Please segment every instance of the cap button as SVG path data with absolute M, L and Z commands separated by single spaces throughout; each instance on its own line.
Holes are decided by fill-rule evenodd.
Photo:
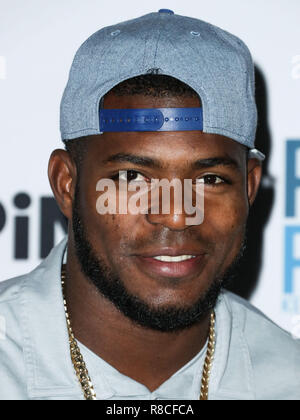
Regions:
M 159 13 L 164 13 L 172 15 L 174 15 L 174 11 L 173 11 L 169 9 L 161 9 L 160 8 Z

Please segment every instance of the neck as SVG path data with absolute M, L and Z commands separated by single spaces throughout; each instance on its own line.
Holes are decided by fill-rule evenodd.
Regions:
M 178 332 L 160 332 L 139 326 L 125 316 L 110 302 L 101 295 L 94 286 L 81 272 L 78 261 L 69 254 L 66 270 L 67 278 L 65 289 L 65 294 L 73 331 L 76 339 L 123 374 L 143 384 L 152 392 L 183 366 L 191 360 L 204 346 L 208 336 L 210 317 L 208 313 L 198 324 Z

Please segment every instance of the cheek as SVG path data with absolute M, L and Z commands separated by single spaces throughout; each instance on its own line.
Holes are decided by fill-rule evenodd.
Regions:
M 90 205 L 86 205 L 86 208 L 84 212 L 84 221 L 89 240 L 96 254 L 112 267 L 114 267 L 119 264 L 123 264 L 123 255 L 126 254 L 126 244 L 134 239 L 135 232 L 139 224 L 137 220 L 137 216 L 124 215 L 108 214 L 102 215 L 97 212 L 95 203 L 95 199 Z
M 203 230 L 209 233 L 210 238 L 217 246 L 222 248 L 235 247 L 239 249 L 240 244 L 244 237 L 245 227 L 248 215 L 248 205 L 247 198 L 242 193 L 230 196 L 224 197 L 218 197 L 218 199 L 213 199 L 212 197 L 206 198 L 205 202 L 204 215 Z
M 245 230 L 248 213 L 248 209 L 247 198 L 242 194 L 228 194 L 227 196 L 223 195 L 218 197 L 205 197 L 204 222 L 199 228 L 199 233 L 205 241 L 213 245 L 213 250 L 211 255 L 210 262 L 207 267 L 207 272 L 209 277 L 221 276 L 232 263 L 240 251 L 245 235 Z
M 90 239 L 102 255 L 107 253 L 107 254 L 121 247 L 128 239 L 133 238 L 139 224 L 136 220 L 141 216 L 130 215 L 130 214 L 99 214 L 99 203 L 107 205 L 109 204 L 112 210 L 112 213 L 114 212 L 115 203 L 117 210 L 119 207 L 118 192 L 111 189 L 104 192 L 97 191 L 98 180 L 96 182 L 96 176 L 94 176 L 94 182 L 85 180 L 83 180 L 81 199 L 81 208 L 83 220 Z

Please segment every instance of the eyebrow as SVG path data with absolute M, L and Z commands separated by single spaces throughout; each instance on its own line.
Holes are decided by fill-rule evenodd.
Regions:
M 194 162 L 192 166 L 196 169 L 203 169 L 211 167 L 220 166 L 224 166 L 231 167 L 235 169 L 239 169 L 240 168 L 240 164 L 234 159 L 230 157 L 214 157 L 212 158 L 200 159 Z
M 149 157 L 130 154 L 119 153 L 109 157 L 103 162 L 104 164 L 109 163 L 120 162 L 131 163 L 137 165 L 155 169 L 164 169 L 164 164 L 160 161 L 154 158 Z M 220 156 L 222 157 L 216 157 L 201 159 L 196 160 L 191 166 L 195 169 L 204 169 L 217 166 L 228 166 L 236 169 L 240 169 L 240 165 L 234 158 L 229 157 Z
M 163 167 L 162 163 L 158 160 L 153 158 L 142 156 L 135 155 L 131 154 L 118 153 L 118 154 L 113 155 L 104 160 L 104 164 L 108 163 L 119 162 L 126 162 L 141 166 L 143 166 L 151 168 L 162 169 Z

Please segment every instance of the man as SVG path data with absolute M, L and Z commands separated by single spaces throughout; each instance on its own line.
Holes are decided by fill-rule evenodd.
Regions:
M 300 399 L 300 345 L 248 303 L 224 290 L 223 286 L 233 272 L 244 250 L 246 221 L 260 184 L 262 154 L 254 148 L 256 124 L 253 63 L 247 47 L 236 37 L 204 22 L 176 15 L 172 11 L 164 10 L 99 31 L 86 41 L 76 55 L 61 105 L 61 131 L 66 150 L 54 150 L 49 163 L 49 178 L 57 203 L 69 222 L 68 235 L 36 270 L 25 276 L 0 284 L 0 313 L 6 321 L 6 338 L 0 342 L 0 399 L 6 399 L 236 399 Z M 175 188 L 170 196 L 169 211 L 164 212 L 160 203 L 155 212 L 148 199 L 155 189 L 152 180 L 175 180 L 185 187 L 191 181 L 190 195 L 184 190 L 184 198 L 191 198 L 190 207 L 203 216 L 198 220 L 187 218 L 192 215 L 186 208 L 181 212 L 176 210 Z M 138 211 L 130 211 L 134 193 L 140 191 Z M 104 189 L 100 184 L 104 179 L 108 183 Z M 157 196 L 162 200 L 162 187 Z M 200 208 L 195 206 L 200 197 Z

